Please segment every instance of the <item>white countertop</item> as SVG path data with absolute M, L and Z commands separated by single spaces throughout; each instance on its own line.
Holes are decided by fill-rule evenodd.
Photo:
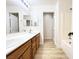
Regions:
M 25 33 L 13 34 L 7 36 L 6 45 L 6 54 L 8 54 L 14 50 L 21 45 L 26 42 L 33 37 L 39 33 L 38 30 L 37 32 Z

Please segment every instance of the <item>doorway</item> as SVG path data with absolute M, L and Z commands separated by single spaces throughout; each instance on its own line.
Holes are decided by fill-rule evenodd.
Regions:
M 54 13 L 52 12 L 44 12 L 43 15 L 43 28 L 44 34 L 43 32 L 44 36 L 44 42 L 47 40 L 53 40 L 54 38 Z
M 10 23 L 9 21 L 10 27 L 10 33 L 14 33 L 19 32 L 19 14 L 17 13 L 9 13 L 9 19 Z

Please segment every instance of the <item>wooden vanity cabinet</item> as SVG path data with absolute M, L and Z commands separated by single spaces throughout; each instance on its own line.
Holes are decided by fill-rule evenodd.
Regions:
M 33 59 L 39 46 L 40 42 L 40 34 L 38 34 L 32 38 L 28 41 L 16 49 L 6 56 L 6 59 Z
M 32 56 L 34 57 L 36 53 L 38 48 L 39 48 L 40 42 L 40 34 L 37 34 L 32 40 Z
M 28 49 L 32 49 L 30 48 L 31 44 L 31 40 L 27 41 L 27 42 L 16 49 L 9 54 L 8 54 L 6 59 L 24 59 L 21 57 L 26 51 L 28 54 L 27 50 L 28 52 Z
M 23 59 L 22 56 L 18 59 Z
M 22 55 L 20 58 L 21 59 L 32 59 L 31 56 L 31 45 Z
M 36 41 L 37 49 L 39 48 L 40 44 L 40 36 L 39 33 L 36 37 Z
M 36 52 L 36 37 L 32 38 L 32 57 L 34 57 Z

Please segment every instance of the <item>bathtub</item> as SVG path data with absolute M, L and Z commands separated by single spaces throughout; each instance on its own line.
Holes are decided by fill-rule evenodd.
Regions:
M 72 40 L 68 40 L 70 39 L 66 40 L 62 40 L 61 44 L 62 42 L 61 46 L 65 53 L 68 57 L 69 59 L 73 59 L 73 44 Z

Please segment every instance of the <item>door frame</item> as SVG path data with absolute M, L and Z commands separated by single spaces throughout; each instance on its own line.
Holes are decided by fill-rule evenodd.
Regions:
M 43 40 L 44 38 L 43 42 L 45 42 L 44 31 L 44 15 L 45 13 L 49 13 L 53 14 L 53 18 L 54 16 L 54 12 L 43 12 Z M 54 37 L 54 33 L 53 31 L 53 35 Z M 55 23 L 55 21 L 53 22 Z M 55 24 L 53 25 L 55 26 Z M 53 39 L 53 41 L 54 41 L 54 40 Z

